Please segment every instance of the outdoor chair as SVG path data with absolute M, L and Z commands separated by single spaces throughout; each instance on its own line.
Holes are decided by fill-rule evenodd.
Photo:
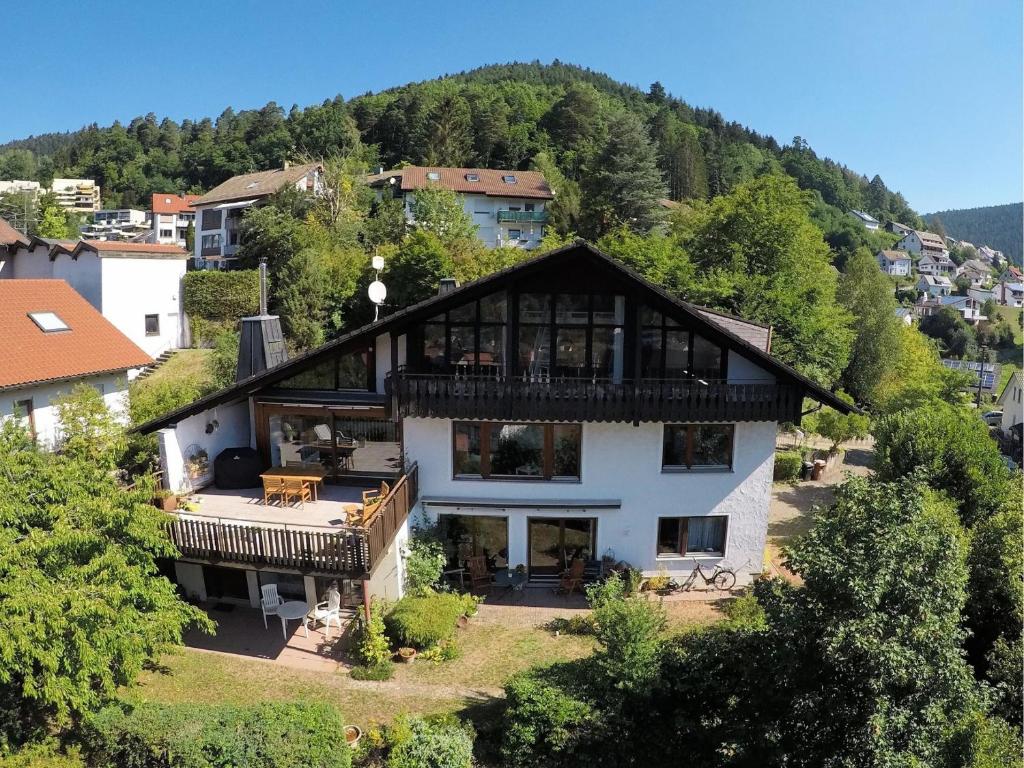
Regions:
M 489 592 L 491 587 L 492 579 L 491 573 L 487 567 L 486 556 L 476 556 L 468 557 L 466 561 L 467 570 L 469 577 L 470 592 L 475 592 L 478 588 Z
M 298 500 L 300 507 L 304 507 L 304 502 L 312 500 L 312 493 L 308 482 L 300 479 L 286 479 L 282 481 L 283 489 L 283 504 L 287 505 L 293 498 Z
M 585 561 L 581 558 L 577 558 L 572 560 L 569 567 L 561 574 L 559 585 L 557 591 L 564 594 L 571 594 L 578 589 L 582 593 L 583 578 L 585 566 Z
M 277 609 L 284 602 L 278 593 L 277 584 L 266 584 L 261 587 L 261 607 L 265 628 L 267 628 L 267 615 L 277 615 Z
M 276 496 L 280 497 L 282 506 L 285 504 L 284 493 L 284 484 L 282 480 L 278 478 L 263 478 L 264 498 L 264 505 L 269 506 L 271 499 Z
M 330 628 L 332 621 L 336 624 L 340 633 L 342 628 L 341 611 L 341 594 L 337 588 L 333 586 L 326 591 L 326 600 L 317 604 L 307 615 L 304 624 L 307 630 L 310 622 L 323 624 L 325 628 L 325 638 L 330 640 Z

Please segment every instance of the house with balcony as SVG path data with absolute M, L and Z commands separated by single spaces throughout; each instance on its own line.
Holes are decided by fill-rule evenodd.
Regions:
M 475 168 L 407 167 L 369 176 L 368 183 L 376 192 L 379 199 L 385 196 L 403 200 L 407 221 L 415 227 L 413 204 L 417 190 L 434 186 L 453 191 L 461 197 L 465 211 L 476 227 L 477 236 L 488 248 L 515 247 L 529 250 L 537 247 L 542 239 L 547 218 L 546 206 L 555 195 L 540 172 Z
M 323 191 L 322 166 L 318 163 L 295 165 L 286 162 L 282 168 L 234 176 L 193 201 L 191 205 L 195 212 L 195 234 L 194 263 L 198 268 L 211 269 L 232 268 L 239 245 L 241 217 L 248 208 L 264 204 L 270 196 L 288 187 L 317 196 Z
M 148 241 L 151 230 L 152 220 L 148 211 L 133 209 L 103 209 L 94 212 L 92 222 L 82 227 L 81 231 L 83 239 L 118 241 Z
M 78 213 L 91 214 L 101 209 L 101 188 L 93 179 L 54 178 L 49 189 L 54 195 L 57 201 L 63 208 Z
M 932 296 L 924 294 L 915 306 L 915 311 L 918 317 L 925 317 L 935 314 L 948 307 L 954 310 L 968 323 L 975 324 L 981 320 L 987 319 L 981 312 L 982 303 L 970 296 L 948 295 Z
M 153 193 L 151 204 L 151 218 L 155 243 L 176 245 L 183 248 L 187 246 L 187 233 L 190 225 L 194 225 L 196 213 L 193 204 L 201 195 L 190 194 L 180 195 L 169 193 Z
M 940 236 L 930 232 L 911 230 L 902 236 L 895 246 L 896 249 L 905 251 L 921 257 L 928 256 L 937 257 L 941 256 L 948 258 L 948 250 L 945 240 Z
M 892 250 L 881 250 L 876 254 L 876 258 L 882 271 L 886 274 L 892 276 L 909 276 L 911 273 L 912 259 L 904 252 Z
M 187 594 L 257 605 L 261 584 L 283 583 L 299 595 L 320 595 L 326 580 L 338 580 L 348 600 L 401 595 L 404 547 L 413 521 L 436 522 L 452 569 L 482 555 L 493 571 L 522 565 L 532 582 L 544 584 L 580 558 L 594 574 L 606 563 L 623 560 L 650 574 L 663 568 L 678 578 L 690 573 L 695 562 L 728 564 L 744 582 L 762 570 L 778 422 L 800 423 L 806 397 L 847 413 L 851 406 L 771 355 L 771 328 L 680 301 L 586 243 L 577 242 L 396 312 L 282 363 L 278 333 L 242 345 L 237 383 L 138 427 L 158 435 L 164 482 L 173 490 L 192 494 L 191 512 L 179 511 L 170 532 L 181 556 L 172 570 Z M 265 504 L 259 473 L 269 468 L 323 477 L 316 501 Z M 380 489 L 377 511 L 364 518 L 359 503 L 366 489 Z
M 942 276 L 934 276 L 927 274 L 920 275 L 916 284 L 916 289 L 921 293 L 923 298 L 936 298 L 950 295 L 953 290 L 953 286 L 949 278 Z
M 921 275 L 938 276 L 950 278 L 956 276 L 957 270 L 957 265 L 944 253 L 937 254 L 927 253 L 920 258 L 917 264 L 917 270 Z

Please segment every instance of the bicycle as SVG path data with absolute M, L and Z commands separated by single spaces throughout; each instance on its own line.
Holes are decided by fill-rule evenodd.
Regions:
M 727 591 L 732 589 L 736 582 L 736 574 L 732 569 L 726 568 L 720 564 L 716 564 L 714 570 L 709 574 L 704 570 L 700 561 L 694 558 L 695 568 L 683 584 L 672 581 L 669 586 L 670 591 L 690 591 L 699 577 L 703 582 L 708 592 L 712 589 L 716 591 Z

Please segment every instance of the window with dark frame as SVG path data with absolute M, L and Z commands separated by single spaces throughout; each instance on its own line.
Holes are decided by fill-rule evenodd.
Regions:
M 145 336 L 158 336 L 160 332 L 159 314 L 147 314 L 145 317 Z
M 645 305 L 641 310 L 641 377 L 655 379 L 679 379 L 722 380 L 726 378 L 726 356 L 722 348 L 694 332 L 681 327 L 671 318 Z
M 522 293 L 519 297 L 519 369 L 529 377 L 542 378 L 552 375 L 572 378 L 591 377 L 621 380 L 624 368 L 624 338 L 625 296 L 614 294 Z
M 695 469 L 731 470 L 735 427 L 733 424 L 684 424 L 680 425 L 664 425 L 662 469 L 673 471 Z
M 332 356 L 280 382 L 276 385 L 282 389 L 374 391 L 376 387 L 374 368 L 374 351 L 369 347 L 340 355 Z
M 14 401 L 13 406 L 13 413 L 17 424 L 22 428 L 27 430 L 34 443 L 37 437 L 34 419 L 33 400 L 29 398 Z
M 707 556 L 723 556 L 725 552 L 728 524 L 728 517 L 720 516 L 664 517 L 658 519 L 657 550 L 657 557 L 674 557 L 702 555 Z
M 498 292 L 453 308 L 429 319 L 421 327 L 422 369 L 427 372 L 491 375 L 497 378 L 505 372 L 505 338 L 508 314 L 505 292 Z
M 202 211 L 201 224 L 201 230 L 213 230 L 221 228 L 222 216 L 223 211 L 219 210 L 208 209 Z
M 548 424 L 485 422 L 456 422 L 453 426 L 453 474 L 455 478 L 495 480 L 578 480 L 580 475 L 582 426 L 578 424 Z

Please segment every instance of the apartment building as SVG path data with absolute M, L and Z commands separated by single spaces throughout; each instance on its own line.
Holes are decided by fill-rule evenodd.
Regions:
M 81 231 L 83 238 L 88 239 L 110 241 L 144 241 L 150 238 L 152 220 L 149 212 L 137 209 L 102 209 L 94 213 L 92 222 L 83 226 Z
M 193 194 L 178 195 L 169 193 L 154 193 L 152 197 L 151 210 L 152 225 L 154 232 L 154 243 L 169 244 L 186 247 L 188 227 L 195 224 L 196 213 L 193 204 L 202 196 Z
M 90 179 L 77 179 L 55 178 L 48 191 L 52 192 L 61 206 L 76 213 L 90 214 L 101 210 L 101 191 L 99 185 Z

